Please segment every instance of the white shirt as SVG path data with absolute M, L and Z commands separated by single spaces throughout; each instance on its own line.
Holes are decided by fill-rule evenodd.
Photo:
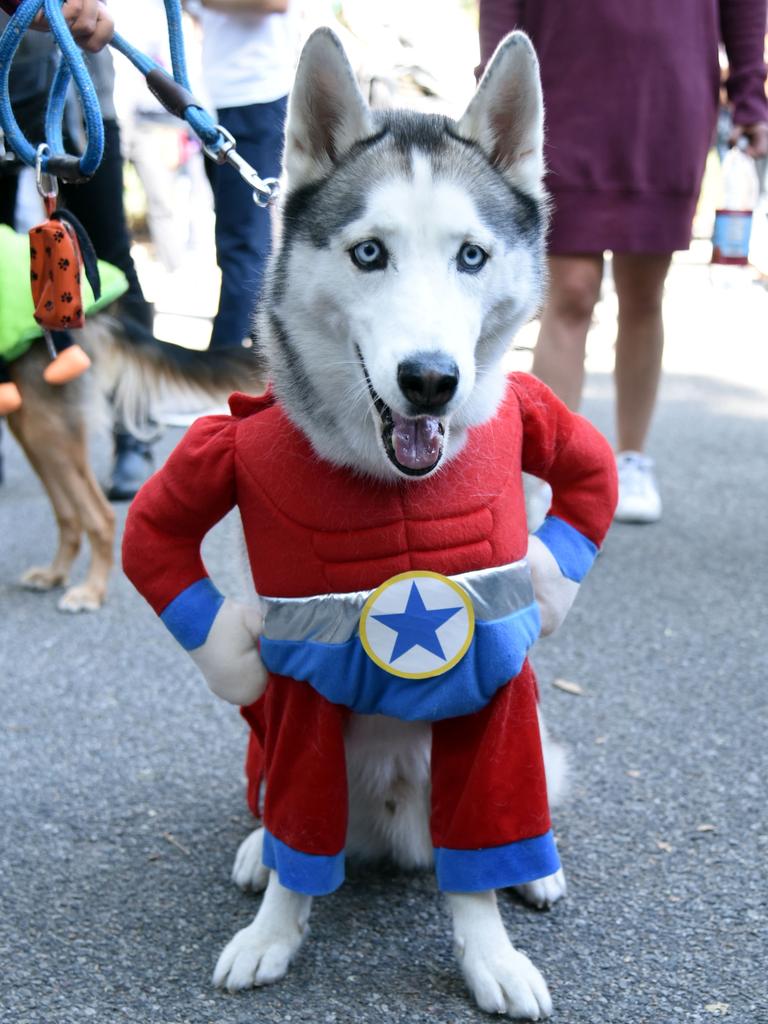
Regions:
M 272 14 L 244 13 L 224 13 L 200 7 L 196 12 L 200 18 L 203 34 L 203 69 L 207 90 L 216 109 L 270 102 L 285 96 L 292 87 L 297 57 L 297 32 L 290 5 L 286 13 Z

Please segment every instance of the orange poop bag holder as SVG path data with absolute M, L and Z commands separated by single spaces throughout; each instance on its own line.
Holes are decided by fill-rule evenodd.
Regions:
M 44 379 L 50 384 L 63 384 L 81 375 L 90 365 L 90 359 L 81 347 L 75 343 L 63 344 L 51 336 L 49 332 L 83 328 L 85 322 L 81 286 L 84 263 L 80 239 L 92 250 L 84 231 L 72 215 L 55 210 L 55 197 L 46 197 L 47 220 L 30 230 L 31 285 L 35 321 L 46 330 L 46 339 L 53 356 L 52 361 L 44 371 Z M 100 290 L 94 281 L 93 274 L 88 273 L 96 294 Z M 96 259 L 93 253 L 92 266 L 97 279 Z
M 90 367 L 91 361 L 85 351 L 65 332 L 83 327 L 85 322 L 81 286 L 83 272 L 87 275 L 96 298 L 100 298 L 100 283 L 95 253 L 84 229 L 70 212 L 57 210 L 55 195 L 47 194 L 45 200 L 47 219 L 29 231 L 31 267 L 30 278 L 35 320 L 43 329 L 51 361 L 42 373 L 44 378 L 50 385 L 62 385 L 79 377 Z M 13 382 L 2 380 L 0 384 L 0 416 L 16 411 L 22 404 L 21 394 Z

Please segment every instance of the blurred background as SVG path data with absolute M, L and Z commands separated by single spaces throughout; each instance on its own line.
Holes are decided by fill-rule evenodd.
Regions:
M 125 161 L 125 204 L 132 241 L 132 253 L 145 296 L 155 307 L 155 335 L 164 340 L 201 350 L 208 346 L 219 297 L 220 275 L 215 256 L 213 198 L 200 145 L 181 122 L 166 114 L 146 89 L 143 79 L 126 60 L 116 53 L 114 97 Z M 472 0 L 394 0 L 386 5 L 369 4 L 366 0 L 293 0 L 289 3 L 296 60 L 305 37 L 320 24 L 330 25 L 341 37 L 365 94 L 374 106 L 407 106 L 459 116 L 476 86 L 473 71 L 479 61 L 477 4 Z M 723 104 L 717 137 L 713 138 L 690 250 L 676 254 L 672 282 L 679 267 L 708 267 L 715 210 L 722 201 L 721 160 L 729 128 L 727 104 Z M 745 290 L 768 285 L 768 225 L 764 162 L 758 162 L 760 189 L 753 229 L 748 268 L 715 268 L 700 277 L 699 286 L 738 288 L 741 303 Z M 165 67 L 170 67 L 162 0 L 110 0 L 118 31 Z M 598 368 L 600 350 L 611 347 L 614 316 L 609 257 L 603 289 L 588 347 L 587 369 Z M 195 93 L 213 109 L 202 72 L 202 36 L 198 8 L 193 0 L 185 5 L 186 47 Z M 23 231 L 41 218 L 32 171 L 24 171 L 19 192 L 17 228 Z M 519 340 L 523 351 L 532 345 L 538 327 L 533 323 Z M 610 326 L 601 345 L 599 326 L 604 318 Z M 728 69 L 723 55 L 723 74 Z
M 155 306 L 155 333 L 160 339 L 199 349 L 207 348 L 219 298 L 220 276 L 215 257 L 213 197 L 199 143 L 182 122 L 167 114 L 150 94 L 140 73 L 120 55 L 116 53 L 114 99 L 125 160 L 125 204 L 132 241 L 132 252 L 145 296 Z M 475 86 L 473 71 L 479 60 L 476 4 L 470 0 L 425 0 L 416 4 L 397 0 L 383 7 L 359 0 L 331 3 L 320 0 L 291 0 L 289 5 L 295 64 L 305 38 L 319 25 L 330 25 L 341 38 L 367 97 L 377 106 L 403 105 L 453 114 L 461 113 Z M 118 32 L 166 69 L 171 69 L 163 0 L 110 0 Z M 185 4 L 185 41 L 194 94 L 214 110 L 202 71 L 202 31 L 195 2 Z M 32 170 L 23 171 L 15 227 L 23 232 L 42 218 Z

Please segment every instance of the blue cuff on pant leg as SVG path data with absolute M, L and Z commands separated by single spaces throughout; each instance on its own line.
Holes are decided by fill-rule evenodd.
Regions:
M 564 576 L 577 583 L 581 582 L 591 567 L 598 552 L 597 546 L 588 538 L 562 519 L 549 515 L 535 534 L 550 550 Z
M 343 850 L 335 855 L 323 855 L 309 854 L 293 849 L 275 837 L 265 828 L 262 861 L 265 866 L 276 871 L 281 884 L 290 890 L 312 896 L 326 895 L 336 890 L 343 883 L 345 875 L 345 858 Z
M 506 845 L 475 850 L 461 850 L 442 848 L 435 848 L 435 864 L 438 886 L 441 891 L 454 892 L 474 892 L 520 885 L 555 873 L 560 867 L 560 860 L 551 830 L 541 836 L 520 840 Z

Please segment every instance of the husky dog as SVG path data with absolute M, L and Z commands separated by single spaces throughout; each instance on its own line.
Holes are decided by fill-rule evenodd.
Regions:
M 287 188 L 281 246 L 274 256 L 258 321 L 278 398 L 324 459 L 376 478 L 429 477 L 460 452 L 471 428 L 492 418 L 502 399 L 506 381 L 500 365 L 511 335 L 537 312 L 544 288 L 543 106 L 536 58 L 527 36 L 513 32 L 500 46 L 461 120 L 401 111 L 375 112 L 366 106 L 341 47 L 331 31 L 318 30 L 304 48 L 289 106 L 285 153 Z M 350 811 L 347 851 L 370 857 L 386 855 L 405 867 L 427 867 L 434 857 L 428 828 L 430 724 L 353 714 L 346 736 Z M 509 942 L 492 891 L 446 895 L 453 919 L 456 954 L 469 987 L 482 1010 L 539 1020 L 551 1014 L 551 999 L 538 969 Z M 225 947 L 214 972 L 215 984 L 233 990 L 274 982 L 285 974 L 307 931 L 312 897 L 288 890 L 262 865 L 263 830 L 257 830 L 240 845 L 232 877 L 242 888 L 266 890 L 257 918 Z M 531 904 L 548 906 L 566 892 L 561 871 L 519 889 Z M 565 776 L 562 753 L 544 738 L 551 799 L 556 798 Z M 197 661 L 210 680 L 215 673 L 201 652 Z

